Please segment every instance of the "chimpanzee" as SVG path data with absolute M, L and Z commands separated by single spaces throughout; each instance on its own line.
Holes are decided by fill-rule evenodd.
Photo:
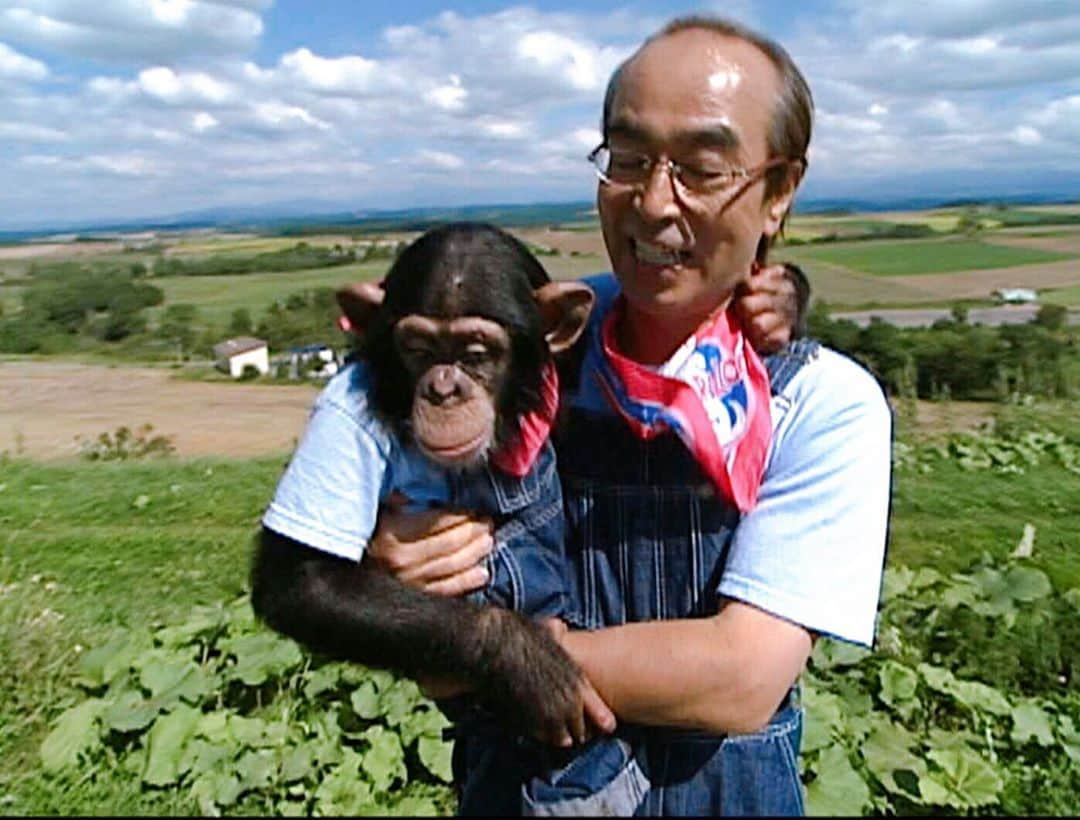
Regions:
M 502 727 L 556 744 L 587 737 L 581 672 L 537 620 L 563 614 L 566 605 L 561 492 L 548 432 L 558 409 L 558 380 L 553 355 L 568 350 L 583 330 L 595 297 L 588 287 L 578 282 L 553 282 L 521 241 L 491 225 L 458 222 L 428 231 L 403 250 L 380 286 L 365 283 L 340 290 L 337 297 L 351 328 L 361 339 L 361 356 L 335 376 L 319 396 L 302 439 L 265 515 L 252 569 L 253 609 L 268 625 L 318 652 L 413 676 L 465 678 L 475 689 L 477 711 L 495 716 Z M 429 596 L 403 584 L 363 555 L 381 504 L 398 492 L 415 505 L 432 505 L 490 514 L 496 522 L 495 548 L 489 560 L 490 583 L 468 599 Z M 620 770 L 629 763 L 625 744 L 604 751 L 601 737 L 589 746 Z M 550 770 L 552 758 L 538 755 L 538 775 Z M 542 797 L 556 805 L 563 795 L 549 788 Z M 589 805 L 570 801 L 574 813 Z M 470 720 L 476 713 L 451 715 Z

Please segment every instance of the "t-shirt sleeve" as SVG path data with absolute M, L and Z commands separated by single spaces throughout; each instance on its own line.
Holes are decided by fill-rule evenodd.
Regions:
M 776 424 L 772 449 L 756 507 L 742 518 L 737 526 L 719 589 L 721 595 L 746 602 L 814 631 L 868 646 L 872 644 L 884 562 L 891 479 L 891 411 L 879 386 L 865 370 L 842 355 L 822 348 L 819 359 L 808 364 L 776 401 L 790 406 Z
M 316 403 L 302 437 L 277 487 L 273 498 L 262 519 L 264 526 L 299 542 L 347 559 L 359 560 L 375 527 L 381 490 L 387 470 L 388 458 L 384 443 L 364 424 L 365 418 L 324 395 Z

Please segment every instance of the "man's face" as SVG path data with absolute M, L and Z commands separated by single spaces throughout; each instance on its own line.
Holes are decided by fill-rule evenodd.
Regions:
M 692 330 L 731 295 L 737 284 L 749 275 L 760 238 L 777 232 L 786 202 L 764 202 L 764 180 L 758 176 L 706 197 L 684 197 L 675 192 L 670 175 L 661 161 L 642 188 L 600 183 L 598 205 L 606 248 L 631 310 L 664 322 L 665 326 Z M 630 151 L 703 169 L 731 167 L 754 168 L 769 159 L 766 139 L 776 95 L 777 73 L 769 58 L 749 43 L 712 32 L 692 29 L 667 36 L 647 46 L 625 67 L 609 116 L 608 143 L 613 151 Z

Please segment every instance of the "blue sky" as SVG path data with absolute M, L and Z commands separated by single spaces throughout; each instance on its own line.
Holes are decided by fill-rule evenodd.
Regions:
M 1080 4 L 1074 0 L 915 0 L 688 3 L 658 0 L 649 3 L 571 2 L 514 5 L 495 0 L 368 3 L 336 0 L 0 0 L 0 228 L 152 217 L 201 209 L 298 202 L 362 210 L 420 206 L 589 199 L 595 184 L 583 157 L 596 141 L 600 102 L 611 68 L 669 17 L 696 11 L 720 12 L 760 29 L 786 46 L 809 78 L 818 107 L 805 197 L 961 196 L 1080 192 Z

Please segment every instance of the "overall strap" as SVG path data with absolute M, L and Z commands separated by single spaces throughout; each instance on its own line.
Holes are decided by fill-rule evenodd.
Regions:
M 803 366 L 817 357 L 821 346 L 817 340 L 806 338 L 800 338 L 793 341 L 782 350 L 765 358 L 764 362 L 769 375 L 771 391 L 773 395 L 779 394 Z

